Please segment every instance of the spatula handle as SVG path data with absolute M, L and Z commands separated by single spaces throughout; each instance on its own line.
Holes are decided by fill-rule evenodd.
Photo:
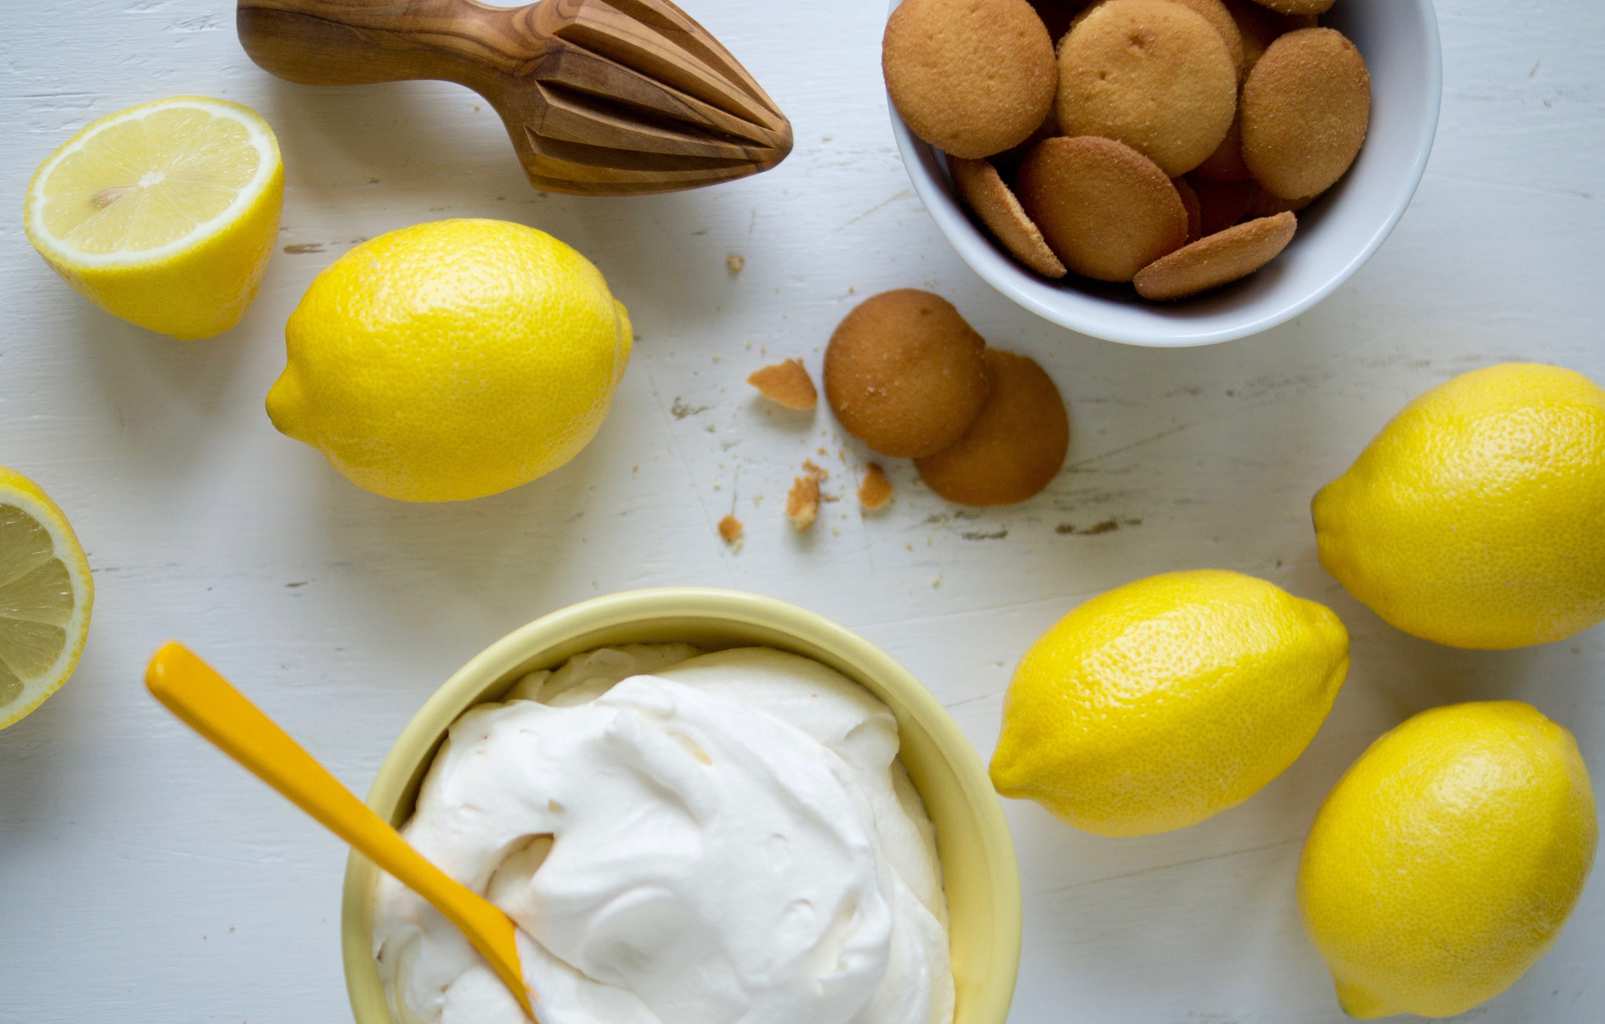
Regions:
M 535 25 L 535 5 L 523 8 L 494 8 L 469 0 L 237 0 L 237 28 L 241 43 L 253 61 L 275 75 L 298 83 L 316 85 L 347 85 L 418 79 L 443 79 L 471 86 L 488 74 L 513 71 L 542 54 L 547 46 Z
M 524 988 L 511 920 L 498 908 L 456 881 L 412 848 L 397 831 L 363 803 L 274 722 L 203 660 L 181 644 L 169 643 L 156 652 L 146 670 L 146 684 L 153 696 L 192 729 L 426 900 L 461 928 L 521 1003 L 529 1019 L 534 1019 Z

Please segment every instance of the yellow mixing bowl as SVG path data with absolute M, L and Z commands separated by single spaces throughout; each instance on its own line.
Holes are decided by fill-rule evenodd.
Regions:
M 1017 976 L 1021 936 L 1020 886 L 1011 838 L 982 760 L 938 701 L 907 671 L 870 643 L 823 618 L 782 602 L 740 592 L 678 588 L 630 592 L 591 600 L 548 615 L 499 640 L 452 676 L 412 719 L 382 764 L 367 803 L 397 827 L 409 818 L 419 786 L 450 724 L 474 704 L 497 700 L 527 672 L 554 667 L 574 655 L 607 645 L 679 641 L 713 649 L 759 644 L 809 657 L 842 673 L 878 696 L 894 713 L 900 726 L 902 759 L 934 822 L 950 915 L 950 938 L 957 993 L 955 1024 L 1005 1024 Z M 343 892 L 342 942 L 348 990 L 357 1024 L 393 1024 L 373 956 L 373 906 L 379 869 L 354 853 L 349 860 Z

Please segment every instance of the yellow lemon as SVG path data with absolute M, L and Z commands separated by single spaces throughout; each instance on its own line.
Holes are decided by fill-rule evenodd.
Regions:
M 283 170 L 277 140 L 266 122 L 245 106 L 217 99 L 185 96 L 144 103 L 96 120 L 51 154 L 34 174 L 26 194 L 24 224 L 30 243 L 74 288 L 109 313 L 146 329 L 184 339 L 210 338 L 236 325 L 256 294 L 275 242 L 283 194 Z
M 27 716 L 62 686 L 75 670 L 86 642 L 93 600 L 93 584 L 86 557 L 65 515 L 34 482 L 15 472 L 0 466 L 0 730 Z
M 1523 702 L 1490 702 L 1438 708 L 1415 716 L 1378 739 L 1342 777 L 1321 808 L 1305 846 L 1298 881 L 1299 901 L 1307 929 L 1331 969 L 1343 1009 L 1361 1019 L 1406 1012 L 1429 1017 L 1457 1016 L 1510 988 L 1550 945 L 1581 894 L 1595 852 L 1596 819 L 1588 774 L 1572 735 Z
M 362 488 L 395 499 L 425 502 L 473 499 L 517 487 L 563 466 L 588 444 L 603 423 L 632 348 L 632 332 L 625 308 L 613 298 L 601 273 L 577 251 L 540 230 L 504 221 L 463 219 L 427 223 L 387 233 L 350 250 L 316 278 L 286 325 L 288 364 L 267 397 L 267 412 L 278 430 L 321 450 L 337 469 Z
M 1605 619 L 1605 391 L 1579 373 L 1547 365 L 1503 364 L 1462 375 L 1418 398 L 1389 423 L 1345 474 L 1315 495 L 1313 513 L 1321 561 L 1346 589 L 1390 624 L 1415 636 L 1460 648 L 1505 649 L 1562 640 Z
M 1327 715 L 1348 671 L 1348 635 L 1338 617 L 1319 604 L 1295 598 L 1267 581 L 1227 571 L 1189 571 L 1161 575 L 1127 584 L 1082 604 L 1049 630 L 1023 657 L 1006 696 L 1002 733 L 991 764 L 991 780 L 1002 795 L 1034 799 L 1079 829 L 1107 836 L 1147 835 L 1190 826 L 1243 802 L 1285 770 L 1309 744 Z

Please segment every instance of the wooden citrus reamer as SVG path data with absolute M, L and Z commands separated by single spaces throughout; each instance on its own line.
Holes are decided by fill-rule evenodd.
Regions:
M 306 85 L 346 85 L 417 79 L 449 80 L 478 92 L 500 114 L 531 183 L 541 190 L 591 194 L 651 193 L 702 186 L 754 174 L 778 164 L 791 150 L 791 125 L 759 85 L 716 39 L 669 0 L 545 0 L 520 8 L 492 8 L 471 0 L 238 0 L 236 27 L 250 59 L 277 76 Z

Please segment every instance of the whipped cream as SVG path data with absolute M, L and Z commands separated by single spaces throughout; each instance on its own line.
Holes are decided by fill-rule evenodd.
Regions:
M 422 854 L 505 910 L 517 924 L 521 961 L 541 1024 L 951 1024 L 955 1005 L 943 893 L 932 825 L 900 762 L 896 721 L 887 708 L 855 683 L 815 661 L 760 647 L 703 654 L 685 645 L 662 644 L 598 650 L 521 680 L 505 703 L 476 706 L 454 723 L 422 786 L 405 836 Z M 522 1012 L 457 930 L 411 891 L 383 875 L 377 893 L 375 953 L 397 1024 L 521 1024 Z

